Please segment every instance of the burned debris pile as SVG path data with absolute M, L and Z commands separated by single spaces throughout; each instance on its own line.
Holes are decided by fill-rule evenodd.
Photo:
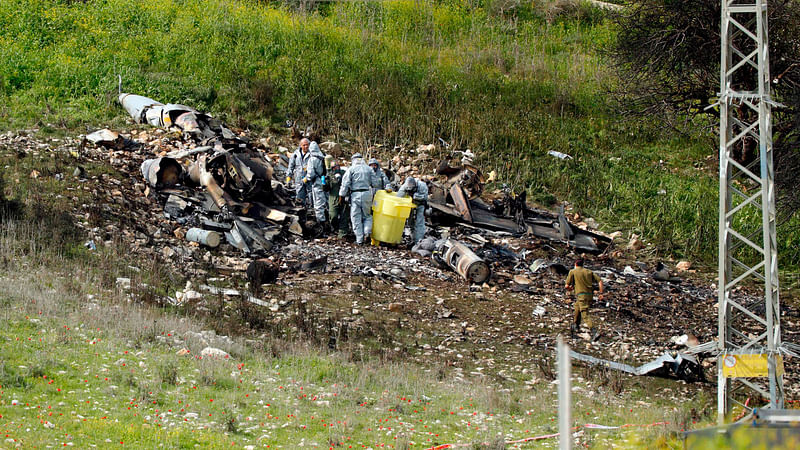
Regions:
M 176 131 L 175 149 L 155 158 L 144 160 L 141 165 L 141 173 L 151 192 L 158 197 L 167 216 L 189 230 L 185 234 L 186 239 L 210 247 L 217 247 L 223 235 L 226 242 L 244 254 L 264 254 L 272 248 L 274 239 L 285 233 L 303 235 L 304 210 L 291 205 L 291 197 L 274 178 L 274 170 L 268 156 L 251 144 L 249 140 L 231 130 L 218 120 L 184 105 L 162 104 L 146 97 L 129 94 L 119 94 L 120 103 L 136 121 Z
M 450 160 L 442 160 L 436 171 L 437 175 L 444 177 L 445 181 L 435 181 L 431 183 L 429 204 L 432 208 L 432 222 L 439 224 L 458 224 L 476 229 L 505 233 L 515 236 L 527 235 L 558 242 L 564 242 L 577 251 L 595 254 L 602 253 L 611 242 L 610 238 L 601 234 L 577 227 L 567 219 L 562 208 L 557 216 L 546 211 L 534 209 L 527 204 L 525 193 L 513 194 L 507 191 L 500 191 L 491 202 L 485 201 L 481 196 L 484 192 L 484 184 L 487 180 L 478 168 L 467 162 L 462 162 L 461 167 L 454 167 Z
M 106 129 L 93 133 L 85 138 L 96 145 L 118 151 L 127 150 L 141 158 L 140 173 L 147 186 L 145 194 L 158 199 L 166 217 L 180 226 L 179 237 L 209 248 L 225 243 L 245 256 L 268 256 L 276 242 L 289 243 L 293 236 L 311 238 L 319 236 L 321 230 L 312 213 L 294 199 L 294 189 L 283 183 L 288 170 L 288 149 L 263 139 L 255 144 L 242 133 L 234 132 L 212 116 L 183 105 L 161 103 L 146 97 L 130 94 L 119 94 L 119 101 L 135 122 L 160 127 L 162 138 L 139 143 Z M 436 175 L 422 175 L 429 187 L 430 237 L 413 248 L 420 256 L 432 259 L 439 267 L 452 269 L 468 282 L 478 284 L 487 283 L 492 272 L 491 264 L 519 264 L 520 257 L 506 247 L 492 245 L 491 239 L 532 237 L 565 244 L 579 252 L 602 253 L 612 241 L 607 236 L 579 228 L 568 221 L 563 213 L 556 215 L 528 207 L 524 196 L 502 191 L 491 193 L 492 201 L 482 199 L 487 180 L 472 162 L 473 154 L 468 151 L 458 164 L 448 158 L 441 161 L 435 169 Z M 400 175 L 421 175 L 418 163 L 426 159 L 431 146 L 420 146 L 413 161 L 401 152 L 393 157 L 384 172 L 394 187 L 401 183 Z M 341 145 L 326 141 L 320 147 L 343 157 Z M 466 241 L 456 240 L 463 235 Z

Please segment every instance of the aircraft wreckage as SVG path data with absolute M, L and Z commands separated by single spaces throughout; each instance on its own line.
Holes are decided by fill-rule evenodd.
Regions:
M 157 196 L 168 218 L 194 230 L 187 238 L 208 246 L 218 245 L 218 236 L 224 235 L 225 241 L 245 254 L 262 255 L 270 251 L 276 239 L 286 239 L 288 235 L 315 237 L 322 231 L 303 205 L 294 205 L 294 189 L 283 184 L 288 164 L 286 152 L 268 153 L 212 116 L 185 105 L 165 104 L 144 96 L 121 93 L 118 101 L 136 122 L 178 132 L 176 137 L 189 142 L 187 149 L 170 152 L 142 163 L 141 173 L 151 193 Z M 531 236 L 568 245 L 576 251 L 597 254 L 603 252 L 612 241 L 609 237 L 577 227 L 566 218 L 563 208 L 558 215 L 529 207 L 524 193 L 519 195 L 505 193 L 501 198 L 487 201 L 482 198 L 485 180 L 480 170 L 469 161 L 453 167 L 449 160 L 443 160 L 436 170 L 436 179 L 429 179 L 431 216 L 427 219 L 433 228 L 458 226 L 471 230 L 474 234 L 491 233 L 516 237 Z M 479 284 L 489 278 L 491 270 L 466 243 L 443 239 L 429 249 L 434 261 L 441 266 L 449 266 L 466 280 Z M 111 141 L 118 149 L 120 140 L 110 140 L 102 129 L 95 142 L 98 146 Z M 392 183 L 399 184 L 400 177 L 390 168 L 383 169 Z M 476 249 L 479 253 L 514 258 L 513 252 L 482 252 Z M 472 239 L 471 243 L 480 245 L 480 239 Z

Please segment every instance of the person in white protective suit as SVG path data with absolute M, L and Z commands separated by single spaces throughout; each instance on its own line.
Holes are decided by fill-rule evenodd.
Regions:
M 310 156 L 309 148 L 311 143 L 308 139 L 303 138 L 295 152 L 291 155 L 287 171 L 286 184 L 289 185 L 293 180 L 295 183 L 295 195 L 297 204 L 305 205 L 306 200 L 310 194 L 310 186 L 304 180 L 306 176 L 306 170 Z
M 326 170 L 324 161 L 325 157 L 317 143 L 313 141 L 310 144 L 310 148 L 304 183 L 308 183 L 311 187 L 313 208 L 317 222 L 322 226 L 323 230 L 327 230 L 326 223 L 326 212 L 328 208 L 328 194 L 324 189 L 325 178 Z
M 379 161 L 375 158 L 371 158 L 368 164 L 373 170 L 377 178 L 378 176 L 379 188 L 373 190 L 373 197 L 376 191 L 382 189 L 388 192 L 392 192 L 390 182 L 384 171 L 381 169 Z
M 349 199 L 351 224 L 353 230 L 356 237 L 356 243 L 360 245 L 364 243 L 366 238 L 371 235 L 372 223 L 372 188 L 379 188 L 379 182 L 373 171 L 365 162 L 359 152 L 352 156 L 352 164 L 345 172 L 339 192 L 339 196 L 345 201 Z

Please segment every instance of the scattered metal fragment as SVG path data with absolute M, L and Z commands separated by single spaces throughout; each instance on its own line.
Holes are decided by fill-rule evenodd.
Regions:
M 572 156 L 569 155 L 558 151 L 553 150 L 549 150 L 551 151 L 548 151 L 548 154 L 562 160 L 572 159 Z
M 238 229 L 234 226 L 231 230 L 225 233 L 225 236 L 228 243 L 248 255 L 251 251 Z
M 578 353 L 573 350 L 570 354 L 572 358 L 592 364 L 597 365 L 601 365 L 611 369 L 617 370 L 639 376 L 646 375 L 663 376 L 671 374 L 680 379 L 687 381 L 704 381 L 705 377 L 702 366 L 698 362 L 695 356 L 679 352 L 674 357 L 670 354 L 666 352 L 661 356 L 650 362 L 637 367 L 594 357 Z
M 232 228 L 232 224 L 226 223 L 218 222 L 207 219 L 202 219 L 201 224 L 204 229 L 216 231 L 224 233 Z
M 426 290 L 428 289 L 423 286 L 407 285 L 403 285 L 404 289 L 411 291 L 428 291 Z
M 86 135 L 86 140 L 94 144 L 109 147 L 115 147 L 117 143 L 121 138 L 119 133 L 112 131 L 108 129 L 102 129 Z
M 491 277 L 491 270 L 488 264 L 463 243 L 452 239 L 448 239 L 437 243 L 436 249 L 433 253 L 433 258 L 440 266 L 449 266 L 466 280 L 472 283 L 479 284 L 486 282 Z
M 681 277 L 673 276 L 670 271 L 669 268 L 662 263 L 658 262 L 656 270 L 653 275 L 653 279 L 657 281 L 676 282 L 681 282 Z
M 221 241 L 221 237 L 219 233 L 215 231 L 206 230 L 198 228 L 190 228 L 186 233 L 185 238 L 189 241 L 198 243 L 213 248 L 217 247 Z
M 196 183 L 204 187 L 211 196 L 215 204 L 221 210 L 235 203 L 228 193 L 221 188 L 211 173 L 206 169 L 206 155 L 201 155 L 194 164 L 189 167 L 188 173 L 191 180 Z
M 164 211 L 172 217 L 176 218 L 181 217 L 185 215 L 189 207 L 189 203 L 177 195 L 171 194 L 167 199 L 164 205 Z
M 562 239 L 569 240 L 573 239 L 575 234 L 570 223 L 566 218 L 564 210 L 564 206 L 563 205 L 559 207 L 558 222 L 558 228 L 561 235 Z
M 539 271 L 542 267 L 546 267 L 549 265 L 548 264 L 547 260 L 543 259 L 539 258 L 541 259 L 536 259 L 530 266 L 529 268 L 531 272 L 535 273 Z
M 471 223 L 473 222 L 472 210 L 466 193 L 460 184 L 453 184 L 450 189 L 450 194 L 455 204 L 457 210 L 461 216 L 466 222 Z
M 183 173 L 183 168 L 175 159 L 164 157 L 159 158 L 144 160 L 141 166 L 141 171 L 142 175 L 149 185 L 154 188 L 159 189 L 169 188 L 175 186 L 180 180 Z
M 562 264 L 555 263 L 548 266 L 548 271 L 552 274 L 560 276 L 566 276 L 569 272 L 569 268 L 568 268 Z
M 260 231 L 253 228 L 244 221 L 240 216 L 239 218 L 234 218 L 234 229 L 238 230 L 241 235 L 246 238 L 250 245 L 251 250 L 262 251 L 269 251 L 272 247 L 272 242 L 266 239 Z

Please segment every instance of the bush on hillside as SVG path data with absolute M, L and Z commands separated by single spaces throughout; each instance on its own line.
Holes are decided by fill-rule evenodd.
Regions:
M 612 52 L 621 83 L 617 91 L 621 109 L 637 116 L 657 116 L 669 124 L 675 124 L 676 120 L 709 114 L 716 117 L 720 114 L 718 108 L 707 108 L 717 101 L 719 88 L 721 3 L 717 1 L 697 0 L 634 0 L 616 18 L 619 30 Z M 784 213 L 790 216 L 800 209 L 800 182 L 795 175 L 800 167 L 800 0 L 775 0 L 769 2 L 769 30 L 771 86 L 773 97 L 787 107 L 774 109 L 773 120 L 776 177 Z M 734 151 L 743 159 L 755 149 L 741 148 Z M 755 69 L 745 65 L 742 70 L 750 70 L 752 80 L 756 80 Z M 754 86 L 740 86 L 740 89 L 754 89 Z M 688 121 L 694 133 L 696 124 Z

